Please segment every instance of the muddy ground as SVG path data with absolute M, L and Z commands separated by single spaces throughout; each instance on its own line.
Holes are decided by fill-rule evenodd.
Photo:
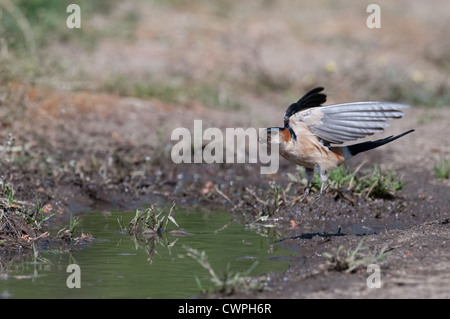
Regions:
M 227 1 L 221 5 L 200 4 L 189 6 L 174 1 L 171 5 L 125 1 L 107 14 L 97 14 L 84 28 L 112 28 L 124 13 L 135 13 L 128 37 L 106 36 L 95 43 L 94 49 L 86 49 L 71 42 L 51 41 L 42 48 L 40 70 L 29 77 L 14 74 L 1 81 L 0 137 L 4 140 L 1 155 L 2 191 L 1 260 L 2 266 L 31 251 L 31 244 L 66 239 L 47 236 L 45 231 L 49 224 L 67 223 L 69 213 L 106 208 L 131 209 L 173 199 L 183 208 L 192 205 L 229 210 L 240 221 L 243 214 L 250 224 L 263 213 L 269 216 L 267 223 L 275 225 L 279 244 L 295 251 L 287 272 L 267 274 L 266 290 L 255 293 L 244 289 L 233 292 L 233 298 L 450 298 L 450 181 L 436 177 L 434 166 L 439 159 L 450 156 L 448 137 L 450 118 L 449 82 L 448 37 L 442 37 L 447 19 L 444 12 L 416 3 L 404 7 L 383 2 L 383 28 L 372 31 L 363 25 L 367 15 L 365 9 L 352 4 L 336 7 L 331 3 L 295 5 L 282 1 L 257 2 L 244 4 Z M 263 127 L 280 125 L 286 107 L 314 85 L 325 85 L 329 103 L 362 100 L 393 100 L 411 104 L 404 117 L 377 138 L 413 129 L 417 131 L 400 140 L 352 159 L 347 165 L 353 171 L 361 164 L 370 170 L 375 163 L 385 171 L 392 170 L 402 176 L 405 186 L 387 198 L 374 198 L 345 189 L 331 189 L 318 201 L 311 195 L 305 203 L 295 200 L 303 191 L 303 185 L 289 183 L 289 174 L 298 174 L 296 167 L 283 159 L 278 174 L 261 176 L 258 164 L 174 164 L 170 158 L 172 129 L 179 127 L 193 128 L 194 119 L 202 119 L 204 127 Z M 324 253 L 333 254 L 340 245 L 346 250 L 355 250 L 362 239 L 366 248 L 364 253 L 386 251 L 386 258 L 380 262 L 382 288 L 370 290 L 365 283 L 368 275 L 365 265 L 351 272 L 339 268 L 336 261 L 326 259 Z M 261 194 L 271 194 L 273 182 L 286 191 L 281 202 L 262 202 Z M 55 213 L 37 229 L 35 221 Z M 314 29 L 310 25 L 319 19 L 322 23 Z M 24 214 L 31 216 L 21 221 L 15 217 Z M 432 50 L 429 45 L 434 39 L 436 44 Z

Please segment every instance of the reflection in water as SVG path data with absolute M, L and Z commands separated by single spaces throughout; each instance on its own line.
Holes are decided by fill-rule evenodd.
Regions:
M 139 236 L 135 234 L 130 236 L 133 241 L 134 241 L 136 249 L 143 249 L 148 256 L 147 261 L 151 264 L 153 263 L 153 259 L 155 254 L 159 255 L 157 249 L 159 246 L 163 249 L 167 249 L 170 259 L 172 262 L 174 257 L 171 248 L 175 245 L 179 238 L 176 238 L 170 242 L 167 233 L 144 233 Z

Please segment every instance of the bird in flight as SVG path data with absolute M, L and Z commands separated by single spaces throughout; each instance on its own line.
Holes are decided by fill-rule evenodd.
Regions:
M 332 146 L 332 144 L 341 144 L 381 132 L 390 124 L 388 120 L 401 118 L 404 114 L 402 110 L 409 106 L 397 103 L 373 101 L 367 102 L 356 102 L 322 106 L 326 99 L 326 95 L 322 93 L 323 88 L 319 87 L 310 91 L 299 100 L 288 107 L 284 116 L 284 127 L 270 127 L 265 130 L 268 144 L 273 143 L 278 144 L 280 154 L 288 160 L 298 165 L 305 167 L 307 178 L 307 184 L 301 201 L 309 195 L 311 182 L 315 172 L 319 173 L 321 182 L 320 192 L 317 199 L 321 197 L 326 187 L 328 177 L 327 173 L 331 170 L 337 169 L 343 162 L 359 153 L 367 151 L 391 142 L 414 131 L 413 129 L 395 136 L 390 136 L 382 139 L 345 146 Z

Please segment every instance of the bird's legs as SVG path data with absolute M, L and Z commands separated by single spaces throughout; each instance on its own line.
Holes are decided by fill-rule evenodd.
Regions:
M 322 169 L 323 168 L 319 168 L 320 170 L 320 174 L 321 184 L 320 193 L 316 196 L 316 200 L 319 200 L 322 196 L 324 191 L 328 188 L 329 184 L 327 184 L 328 177 L 327 175 L 327 171 Z
M 303 195 L 301 196 L 300 201 L 303 201 L 308 195 L 310 191 L 310 186 L 311 182 L 314 177 L 314 170 L 309 168 L 305 168 L 305 172 L 307 177 L 307 184 Z
M 314 172 L 316 171 L 320 173 L 320 175 L 321 185 L 319 194 L 316 196 L 316 200 L 318 200 L 322 197 L 323 193 L 328 187 L 327 180 L 328 180 L 327 171 L 323 169 L 319 166 L 316 166 L 315 169 L 305 168 L 305 172 L 307 177 L 307 184 L 305 188 L 304 194 L 300 197 L 300 201 L 302 201 L 309 195 L 310 191 L 310 187 L 312 180 L 314 177 Z

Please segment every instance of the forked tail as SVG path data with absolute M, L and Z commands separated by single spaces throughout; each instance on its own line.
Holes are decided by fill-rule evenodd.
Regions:
M 374 141 L 370 141 L 356 144 L 342 147 L 332 147 L 331 150 L 347 159 L 354 156 L 359 153 L 367 151 L 378 147 L 391 142 L 397 139 L 415 131 L 416 130 L 412 129 L 396 136 L 391 136 L 381 139 Z

